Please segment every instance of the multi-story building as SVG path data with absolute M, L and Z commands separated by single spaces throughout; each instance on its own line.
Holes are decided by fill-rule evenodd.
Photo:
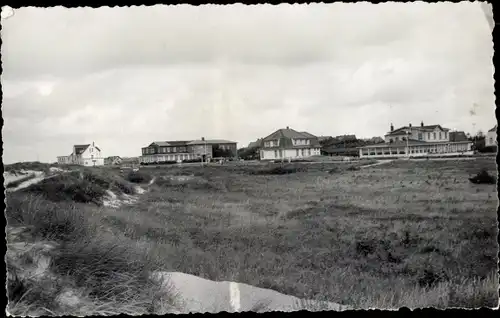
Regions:
M 391 123 L 390 131 L 384 137 L 384 143 L 377 144 L 358 147 L 360 157 L 414 157 L 437 156 L 473 155 L 472 144 L 469 140 L 456 140 L 457 136 L 450 138 L 450 129 L 437 125 L 425 125 L 422 121 L 420 125 L 415 127 L 410 124 L 406 126 L 396 129 Z
M 72 164 L 88 166 L 99 166 L 104 165 L 104 158 L 101 149 L 93 142 L 92 144 L 76 145 L 73 146 L 73 152 L 68 156 L 58 156 L 56 161 L 60 164 Z
M 288 126 L 284 129 L 280 129 L 274 132 L 262 140 L 262 146 L 260 150 L 260 160 L 274 160 L 279 159 L 284 160 L 288 160 L 311 157 L 311 156 L 320 155 L 320 151 L 321 145 L 320 145 L 317 137 L 307 132 L 299 132 L 288 127 Z
M 147 146 L 142 148 L 142 155 L 139 159 L 141 164 L 169 162 L 179 162 L 193 160 L 200 160 L 205 161 L 217 158 L 222 158 L 235 157 L 237 154 L 237 143 L 232 141 L 215 139 L 210 140 L 203 138 L 199 140 L 181 141 L 156 141 Z
M 485 137 L 485 147 L 497 147 L 497 126 L 496 124 L 493 128 L 488 131 Z

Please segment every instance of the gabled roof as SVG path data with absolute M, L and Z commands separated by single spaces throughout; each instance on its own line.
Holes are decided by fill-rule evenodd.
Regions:
M 317 138 L 316 136 L 304 131 L 303 132 L 299 132 L 309 138 Z
M 279 147 L 266 147 L 266 149 L 275 148 L 301 148 L 316 147 L 320 147 L 320 145 L 317 137 L 309 133 L 305 132 L 299 132 L 294 130 L 287 127 L 286 129 L 280 129 L 271 134 L 263 139 L 263 142 L 273 140 L 279 140 Z M 311 140 L 310 145 L 294 145 L 292 139 L 307 139 Z
M 414 126 L 410 127 L 408 126 L 404 126 L 387 133 L 386 135 L 400 135 L 402 131 L 403 135 L 404 133 L 404 132 L 408 130 L 423 131 L 432 131 L 436 129 L 434 128 L 438 128 L 444 131 L 448 131 L 451 129 L 445 128 L 444 128 L 440 125 L 428 125 L 424 126 Z
M 493 128 L 488 131 L 489 132 L 496 132 L 497 130 L 497 126 L 496 124 Z
M 285 137 L 283 138 L 298 139 L 304 139 L 317 138 L 317 137 L 309 133 L 305 132 L 299 132 L 288 127 L 284 129 L 279 129 L 271 134 L 264 138 L 263 137 L 263 141 L 275 140 Z
M 79 155 L 83 153 L 90 145 L 91 144 L 87 144 L 83 145 L 74 145 L 74 150 L 76 155 Z

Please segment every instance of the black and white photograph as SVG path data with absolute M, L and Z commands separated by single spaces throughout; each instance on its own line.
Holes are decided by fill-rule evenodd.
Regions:
M 284 4 L 168 5 L 97 7 L 2 7 L 1 24 L 2 154 L 6 231 L 6 315 L 15 316 L 155 315 L 201 313 L 385 310 L 432 308 L 499 308 L 497 128 L 492 33 L 495 27 L 491 3 L 476 1 L 426 3 L 418 2 Z

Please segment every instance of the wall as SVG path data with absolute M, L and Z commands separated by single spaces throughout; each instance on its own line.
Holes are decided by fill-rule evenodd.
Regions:
M 96 158 L 94 157 L 93 159 L 89 157 L 90 158 L 83 158 L 82 156 L 82 161 L 84 166 L 103 166 L 104 164 L 104 158 Z
M 212 151 L 212 145 L 208 144 L 206 145 L 192 145 L 192 150 L 193 154 L 197 155 L 201 155 L 200 156 L 205 154 L 209 157 L 212 157 L 213 152 Z
M 262 149 L 261 152 L 261 160 L 274 160 L 283 158 L 286 159 L 290 158 L 293 159 L 306 158 L 311 156 L 320 155 L 320 148 L 306 148 L 304 150 L 305 152 L 303 156 L 302 153 L 302 149 L 298 149 L 299 150 L 299 154 L 297 157 L 297 149 L 284 149 L 282 151 L 283 157 L 279 157 L 279 149 L 277 150 L 268 150 Z M 308 150 L 309 149 L 311 150 L 310 156 Z M 277 151 L 277 156 L 275 155 L 275 151 Z
M 462 154 L 470 155 L 473 154 L 472 148 L 472 143 L 468 142 L 461 143 L 439 144 L 430 145 L 409 146 L 409 154 L 411 157 L 432 156 L 454 156 Z M 396 157 L 408 156 L 406 148 L 402 146 L 397 148 L 391 148 L 389 154 L 388 148 L 379 147 L 375 148 L 364 148 L 360 149 L 359 155 L 364 158 L 377 157 L 393 158 Z
M 491 131 L 486 134 L 485 146 L 487 147 L 496 146 L 497 144 L 497 136 L 495 131 Z

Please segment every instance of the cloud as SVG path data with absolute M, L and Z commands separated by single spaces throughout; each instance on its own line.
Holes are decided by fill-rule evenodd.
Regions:
M 494 100 L 491 31 L 479 4 L 465 3 L 389 3 L 373 5 L 368 3 L 296 5 L 166 6 L 110 8 L 22 8 L 2 23 L 2 54 L 4 71 L 2 75 L 5 160 L 24 160 L 38 151 L 41 159 L 50 160 L 71 150 L 72 144 L 96 141 L 108 155 L 138 156 L 141 147 L 153 140 L 192 139 L 200 137 L 234 139 L 242 146 L 279 128 L 288 126 L 320 135 L 354 134 L 366 137 L 383 135 L 392 121 L 396 126 L 419 122 L 449 124 L 470 131 L 474 123 L 484 131 L 494 126 Z M 469 111 L 474 103 L 478 105 L 475 117 Z

